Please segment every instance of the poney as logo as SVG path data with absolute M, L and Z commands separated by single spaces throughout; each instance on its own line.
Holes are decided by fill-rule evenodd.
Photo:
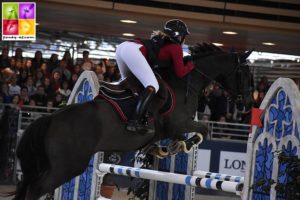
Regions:
M 36 6 L 35 2 L 3 2 L 2 5 L 2 40 L 11 41 L 22 41 L 35 40 L 36 38 Z

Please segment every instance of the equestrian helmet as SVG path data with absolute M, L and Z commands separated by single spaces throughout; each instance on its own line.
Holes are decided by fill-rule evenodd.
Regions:
M 184 39 L 185 36 L 190 34 L 190 32 L 188 30 L 187 25 L 181 20 L 177 19 L 173 19 L 166 22 L 164 28 L 164 32 L 169 36 L 171 40 L 178 43 L 182 43 Z M 178 37 L 181 36 L 181 41 L 178 40 Z

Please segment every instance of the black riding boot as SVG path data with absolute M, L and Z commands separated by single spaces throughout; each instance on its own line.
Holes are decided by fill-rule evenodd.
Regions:
M 148 110 L 149 105 L 151 101 L 155 94 L 155 89 L 152 87 L 147 87 L 142 93 L 141 95 L 134 114 L 132 119 L 128 121 L 127 128 L 127 130 L 134 132 L 147 133 L 152 133 L 154 132 L 154 128 L 150 126 L 148 126 L 147 121 L 143 121 Z

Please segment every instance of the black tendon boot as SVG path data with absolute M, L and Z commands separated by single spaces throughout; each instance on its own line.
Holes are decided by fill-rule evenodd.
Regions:
M 148 133 L 153 133 L 155 129 L 147 124 L 147 120 L 145 121 L 144 119 L 146 114 L 148 110 L 149 105 L 155 94 L 155 89 L 153 88 L 154 87 L 148 86 L 142 93 L 138 102 L 137 105 L 135 112 L 131 120 L 129 120 L 126 129 L 133 132 L 143 133 L 141 134 Z

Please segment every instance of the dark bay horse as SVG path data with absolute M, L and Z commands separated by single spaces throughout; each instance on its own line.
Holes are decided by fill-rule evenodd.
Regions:
M 238 82 L 242 79 L 237 77 L 241 68 L 241 62 L 248 55 L 233 53 L 227 53 L 212 45 L 203 44 L 191 48 L 192 57 L 196 68 L 190 74 L 183 78 L 176 77 L 174 72 L 169 69 L 158 69 L 157 71 L 163 78 L 173 89 L 176 96 L 176 106 L 172 113 L 163 117 L 154 113 L 155 134 L 133 134 L 127 131 L 124 124 L 119 115 L 107 101 L 100 99 L 85 103 L 67 106 L 49 116 L 43 117 L 38 119 L 29 126 L 25 131 L 17 149 L 17 156 L 20 162 L 23 175 L 23 179 L 18 185 L 15 194 L 15 200 L 33 200 L 37 199 L 44 194 L 52 191 L 72 178 L 80 174 L 85 170 L 92 155 L 99 151 L 125 151 L 136 150 L 164 138 L 179 138 L 181 134 L 193 131 L 200 132 L 205 131 L 203 127 L 199 127 L 192 119 L 197 107 L 198 96 L 203 86 L 205 81 L 218 80 L 222 77 L 222 86 L 230 92 L 233 96 L 237 96 L 244 88 L 240 88 L 241 84 Z M 158 96 L 157 100 L 153 100 L 154 106 L 156 101 L 160 101 Z M 250 85 L 244 84 L 246 89 Z

